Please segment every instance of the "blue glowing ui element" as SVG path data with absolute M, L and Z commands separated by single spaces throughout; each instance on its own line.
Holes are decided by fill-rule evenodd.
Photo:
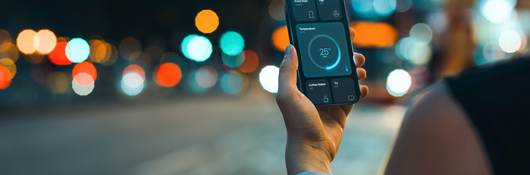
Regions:
M 233 31 L 228 31 L 221 36 L 220 43 L 221 50 L 222 50 L 224 54 L 231 56 L 236 56 L 240 54 L 244 49 L 245 45 L 245 42 L 243 36 L 237 32 Z
M 66 53 L 67 59 L 74 63 L 80 63 L 88 59 L 88 58 L 90 54 L 90 47 L 88 43 L 85 40 L 81 38 L 74 38 L 68 42 L 66 48 Z
M 196 62 L 203 62 L 209 59 L 212 54 L 213 50 L 213 48 L 212 44 L 209 39 L 203 36 L 191 34 L 184 38 L 181 44 L 181 50 L 184 56 L 187 58 Z

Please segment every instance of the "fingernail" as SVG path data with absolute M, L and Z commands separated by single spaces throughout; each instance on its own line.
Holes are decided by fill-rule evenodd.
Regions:
M 292 47 L 290 44 L 286 49 L 285 56 L 288 60 L 291 56 L 292 52 Z

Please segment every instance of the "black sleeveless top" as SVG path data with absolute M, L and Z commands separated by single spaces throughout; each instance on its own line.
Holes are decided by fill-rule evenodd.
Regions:
M 519 59 L 499 64 L 475 69 L 467 72 L 458 77 L 447 79 L 448 86 L 453 96 L 461 105 L 472 123 L 478 132 L 489 157 L 491 165 L 495 174 L 530 174 L 530 58 Z

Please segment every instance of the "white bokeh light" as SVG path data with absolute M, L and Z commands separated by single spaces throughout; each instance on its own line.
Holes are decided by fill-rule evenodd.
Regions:
M 482 4 L 481 11 L 482 15 L 490 22 L 498 24 L 503 22 L 507 20 L 512 16 L 513 10 L 515 3 L 510 0 L 487 0 Z
M 417 23 L 411 28 L 409 32 L 410 36 L 419 40 L 423 41 L 427 43 L 431 42 L 431 41 L 433 37 L 433 32 L 430 26 L 424 23 Z
M 140 94 L 143 91 L 144 87 L 144 82 L 145 80 L 143 76 L 136 72 L 128 72 L 124 74 L 120 83 L 120 86 L 123 93 L 128 96 L 136 96 Z
M 498 43 L 500 48 L 505 52 L 508 53 L 514 53 L 518 51 L 522 47 L 523 43 L 523 36 L 518 32 L 514 30 L 504 30 L 506 31 L 502 31 L 499 37 Z
M 271 93 L 277 93 L 278 91 L 278 84 L 279 72 L 279 68 L 275 66 L 271 65 L 265 67 L 260 71 L 259 76 L 259 80 L 262 87 L 267 91 Z
M 395 97 L 399 97 L 403 96 L 408 93 L 412 85 L 412 78 L 410 74 L 406 71 L 401 69 L 398 69 L 393 71 L 388 75 L 386 84 L 386 88 L 389 94 Z
M 78 73 L 80 74 L 76 74 L 72 80 L 72 88 L 75 94 L 79 95 L 80 96 L 86 96 L 92 93 L 95 87 L 95 82 L 93 78 L 90 74 L 86 73 Z

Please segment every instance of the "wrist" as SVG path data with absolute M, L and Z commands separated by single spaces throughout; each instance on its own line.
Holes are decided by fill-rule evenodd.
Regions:
M 327 173 L 331 174 L 331 163 L 333 158 L 329 152 L 326 148 L 325 144 L 319 143 L 314 143 L 306 141 L 294 140 L 289 140 L 287 145 L 286 156 L 286 161 L 287 165 L 288 173 L 293 175 L 297 173 L 304 172 L 318 172 Z

